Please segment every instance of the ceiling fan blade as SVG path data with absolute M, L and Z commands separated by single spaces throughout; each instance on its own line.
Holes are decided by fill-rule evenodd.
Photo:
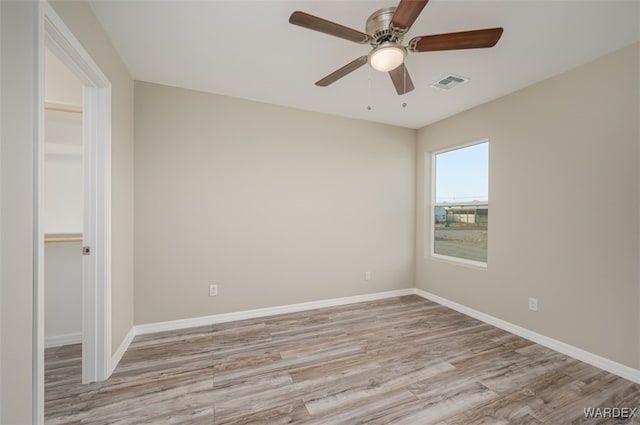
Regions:
M 407 31 L 413 24 L 429 0 L 401 0 L 394 14 L 390 25 L 396 29 Z
M 335 71 L 320 80 L 314 84 L 318 86 L 325 87 L 333 83 L 339 79 L 354 71 L 362 66 L 367 63 L 367 56 L 363 56 L 356 59 Z
M 466 49 L 485 48 L 493 47 L 499 40 L 503 32 L 503 27 L 493 28 L 442 34 L 414 37 L 409 44 L 409 50 L 419 52 Z
M 294 11 L 289 18 L 289 23 L 309 29 L 325 33 L 326 34 L 338 37 L 361 44 L 365 44 L 369 42 L 371 37 L 367 34 L 345 26 L 299 11 Z
M 404 63 L 399 66 L 393 70 L 389 72 L 391 78 L 398 95 L 402 95 L 414 90 L 414 86 Z

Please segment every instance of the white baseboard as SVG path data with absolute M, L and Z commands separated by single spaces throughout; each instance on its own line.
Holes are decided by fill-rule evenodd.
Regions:
M 72 333 L 68 334 L 58 335 L 49 336 L 45 337 L 45 348 L 50 348 L 82 343 L 82 332 Z
M 110 364 L 110 370 L 109 375 L 111 375 L 116 368 L 129 346 L 133 340 L 136 334 L 136 328 L 134 325 L 130 330 L 121 343 L 115 353 L 113 353 Z
M 568 344 L 554 339 L 473 309 L 420 289 L 414 287 L 414 294 L 442 305 L 519 336 L 599 368 L 624 378 L 636 383 L 640 383 L 640 370 L 627 366 Z
M 176 330 L 227 322 L 271 316 L 281 314 L 297 312 L 321 308 L 337 306 L 377 300 L 414 294 L 414 288 L 404 289 L 368 294 L 346 297 L 279 306 L 205 316 L 193 318 L 169 321 L 146 324 L 135 326 L 135 334 L 139 335 L 151 333 Z

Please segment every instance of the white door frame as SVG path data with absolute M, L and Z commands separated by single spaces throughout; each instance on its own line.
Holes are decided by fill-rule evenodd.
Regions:
M 82 383 L 106 380 L 112 372 L 111 357 L 111 127 L 111 83 L 81 45 L 47 1 L 36 1 L 35 5 L 38 18 L 36 44 L 36 92 L 34 168 L 35 195 L 34 298 L 34 423 L 44 423 L 44 236 L 42 214 L 43 196 L 44 134 L 44 58 L 46 48 L 56 55 L 76 76 L 84 86 L 83 107 L 84 220 L 83 229 L 83 246 L 90 247 L 90 255 L 83 256 L 82 357 Z

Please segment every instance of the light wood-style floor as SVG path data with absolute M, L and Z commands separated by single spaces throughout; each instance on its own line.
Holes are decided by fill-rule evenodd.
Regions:
M 136 337 L 111 378 L 103 383 L 80 385 L 80 346 L 70 346 L 46 350 L 45 416 L 48 424 L 281 424 L 407 424 L 469 425 L 474 424 L 639 424 L 640 420 L 585 419 L 584 409 L 594 407 L 640 408 L 640 385 L 636 384 L 416 296 L 410 296 Z

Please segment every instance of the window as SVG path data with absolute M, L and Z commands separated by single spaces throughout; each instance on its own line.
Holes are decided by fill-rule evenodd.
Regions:
M 433 225 L 431 252 L 432 256 L 486 267 L 488 255 L 488 211 L 489 207 L 488 190 L 488 155 L 489 143 L 486 141 L 456 149 L 434 153 L 432 157 L 433 173 L 432 221 Z

